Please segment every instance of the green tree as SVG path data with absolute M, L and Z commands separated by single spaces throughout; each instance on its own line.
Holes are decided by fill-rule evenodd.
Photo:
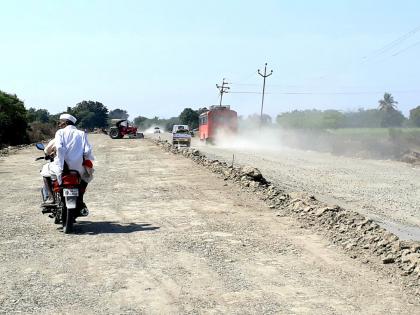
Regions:
M 337 110 L 327 110 L 323 111 L 314 109 L 312 110 L 306 110 L 300 111 L 296 110 L 291 112 L 285 113 L 278 115 L 276 120 L 279 125 L 285 128 L 306 129 L 333 129 L 340 128 L 344 126 L 346 121 L 346 114 L 343 113 Z
M 415 108 L 410 110 L 409 121 L 412 126 L 420 127 L 420 106 L 418 106 Z
M 370 109 L 366 110 L 362 108 L 357 111 L 344 112 L 344 119 L 342 127 L 347 128 L 377 128 L 381 127 L 382 118 L 384 113 L 376 109 Z
M 383 99 L 382 99 L 378 101 L 379 105 L 378 108 L 380 111 L 389 112 L 397 109 L 396 105 L 399 103 L 395 101 L 393 97 L 390 93 L 384 93 Z
M 118 109 L 111 110 L 108 115 L 110 119 L 128 119 L 129 115 L 126 110 L 124 110 L 117 108 Z
M 108 123 L 108 109 L 102 103 L 94 101 L 82 101 L 72 108 L 68 108 L 66 111 L 76 117 L 78 120 L 77 124 L 82 128 L 86 129 L 103 128 L 107 127 Z
M 335 110 L 326 110 L 325 112 L 324 110 L 322 117 L 322 121 L 321 123 L 323 128 L 330 129 L 334 129 L 339 128 L 343 126 L 344 119 L 345 119 L 343 114 L 339 111 Z
M 35 121 L 30 123 L 27 132 L 29 140 L 29 142 L 37 142 L 50 139 L 53 138 L 57 128 L 56 124 L 55 124 L 51 122 L 47 123 L 43 123 Z
M 31 108 L 28 109 L 27 114 L 27 119 L 28 123 L 37 122 L 44 123 L 48 123 L 50 119 L 50 114 L 48 110 L 44 109 L 36 109 L 31 107 Z
M 383 113 L 383 117 L 381 123 L 381 127 L 389 128 L 392 127 L 401 127 L 406 120 L 404 116 L 401 112 L 396 110 L 394 110 L 387 112 Z
M 145 123 L 149 120 L 147 117 L 139 116 L 134 119 L 134 125 L 135 125 L 141 129 L 148 129 L 145 127 Z
M 205 107 L 201 108 L 200 107 L 197 111 L 198 115 L 202 115 L 201 114 L 206 112 L 209 110 Z
M 401 112 L 397 110 L 397 106 L 395 106 L 399 103 L 395 101 L 393 97 L 390 93 L 385 93 L 383 99 L 379 100 L 379 104 L 378 109 L 382 114 L 381 127 L 401 127 L 406 119 Z
M 8 94 L 4 92 L 0 91 L 0 146 L 7 145 L 16 145 L 21 144 L 27 142 L 27 135 L 26 131 L 27 127 L 27 121 L 26 114 L 27 112 L 22 101 L 15 95 Z
M 173 128 L 174 125 L 181 124 L 179 117 L 172 117 L 166 120 L 165 121 L 164 126 L 166 131 L 171 132 Z
M 190 108 L 185 108 L 181 113 L 179 116 L 179 122 L 180 120 L 181 124 L 187 125 L 191 128 L 189 129 L 194 129 L 198 128 L 199 122 L 199 116 L 198 112 Z
M 141 130 L 145 130 L 153 126 L 158 126 L 165 129 L 167 131 L 171 131 L 174 124 L 180 124 L 179 119 L 178 117 L 172 117 L 168 119 L 162 119 L 156 116 L 152 118 L 142 117 L 144 116 L 139 116 L 134 119 L 134 124 Z

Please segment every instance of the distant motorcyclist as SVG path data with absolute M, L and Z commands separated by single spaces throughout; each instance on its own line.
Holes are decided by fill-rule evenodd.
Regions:
M 91 161 L 95 159 L 92 154 L 92 148 L 87 139 L 87 135 L 84 131 L 78 130 L 75 126 L 77 119 L 71 115 L 66 113 L 59 116 L 59 129 L 56 133 L 54 139 L 54 143 L 56 154 L 54 161 L 50 163 L 49 168 L 51 175 L 56 176 L 59 184 L 61 184 L 63 171 L 74 170 L 78 171 L 81 177 L 81 187 L 82 189 L 81 200 L 83 203 L 83 193 L 87 186 L 91 178 L 91 173 L 87 175 L 86 166 L 92 169 L 92 165 Z M 54 203 L 54 200 L 49 199 L 44 203 Z

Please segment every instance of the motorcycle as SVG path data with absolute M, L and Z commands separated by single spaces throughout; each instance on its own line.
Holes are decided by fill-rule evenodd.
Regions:
M 55 202 L 52 204 L 43 204 L 49 197 L 48 189 L 44 186 L 41 190 L 41 194 L 43 203 L 42 208 L 42 213 L 45 214 L 49 213 L 49 217 L 54 218 L 54 224 L 62 224 L 64 234 L 68 234 L 73 232 L 73 224 L 75 223 L 75 219 L 80 216 L 86 216 L 90 213 L 81 199 L 81 194 L 85 192 L 81 186 L 81 178 L 79 172 L 75 170 L 65 170 L 62 175 L 62 182 L 60 186 L 56 177 L 51 176 L 51 185 Z M 44 154 L 44 156 L 36 158 L 35 160 L 41 160 L 43 159 L 52 162 L 54 157 Z M 42 143 L 37 143 L 36 148 L 43 151 L 45 147 Z

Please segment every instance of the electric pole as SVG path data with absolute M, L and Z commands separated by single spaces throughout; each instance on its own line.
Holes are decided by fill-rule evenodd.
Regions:
M 264 98 L 265 92 L 265 88 L 266 78 L 273 74 L 273 69 L 268 75 L 267 72 L 267 63 L 265 63 L 264 73 L 263 75 L 260 71 L 260 69 L 258 69 L 258 74 L 263 77 L 263 83 L 262 98 L 261 105 L 260 122 L 260 129 L 263 123 L 263 116 L 262 118 L 263 112 Z
M 219 89 L 220 95 L 220 99 L 219 106 L 223 105 L 222 104 L 222 100 L 223 96 L 224 93 L 228 93 L 228 90 L 231 88 L 226 85 L 230 84 L 227 82 L 225 82 L 225 78 L 223 78 L 222 85 L 215 84 L 217 85 L 215 86 Z

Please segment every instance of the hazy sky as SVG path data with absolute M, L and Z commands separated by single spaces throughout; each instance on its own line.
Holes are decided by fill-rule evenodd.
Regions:
M 109 109 L 126 108 L 133 119 L 136 115 L 168 117 L 177 115 L 185 107 L 196 108 L 218 103 L 218 92 L 215 86 L 224 76 L 231 83 L 231 92 L 261 92 L 262 80 L 256 72 L 266 61 L 274 73 L 267 81 L 265 112 L 273 115 L 294 109 L 315 108 L 323 109 L 334 108 L 345 110 L 376 107 L 378 100 L 385 91 L 392 93 L 405 114 L 420 103 L 420 1 L 370 0 L 266 1 L 218 1 L 145 1 L 39 0 L 35 1 L 0 0 L 0 90 L 16 94 L 25 101 L 27 107 L 46 108 L 52 113 L 56 113 L 83 100 L 95 100 L 104 103 Z M 242 115 L 259 112 L 261 95 L 249 93 L 230 93 L 223 99 Z

